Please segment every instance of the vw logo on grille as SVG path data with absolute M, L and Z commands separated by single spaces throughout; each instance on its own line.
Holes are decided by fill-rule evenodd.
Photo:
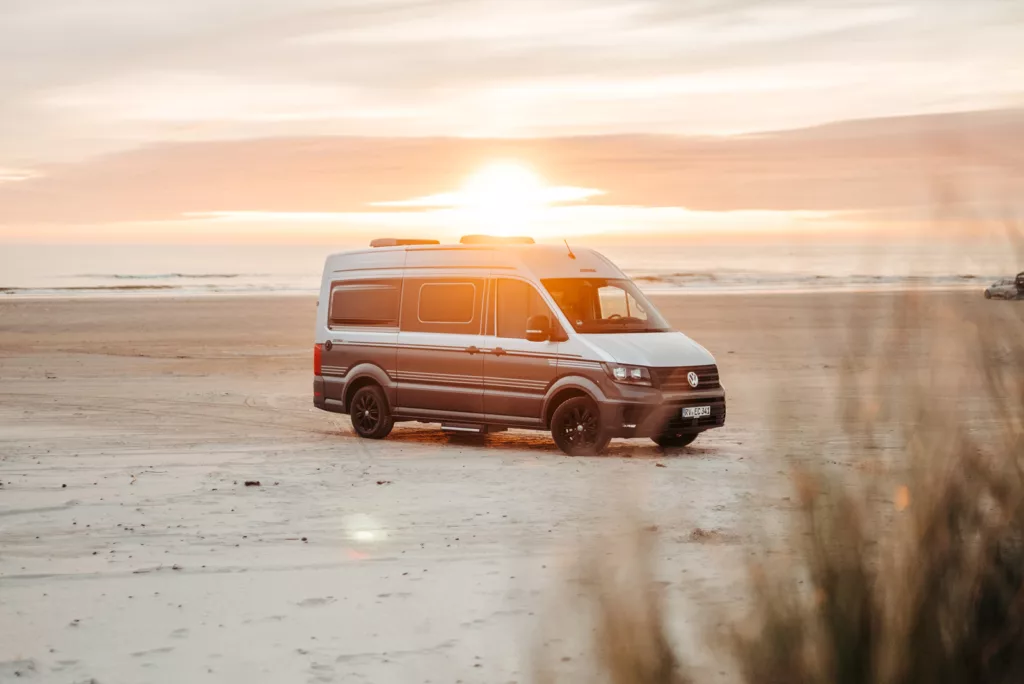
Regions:
M 689 384 L 692 388 L 696 388 L 699 383 L 699 379 L 698 374 L 692 371 L 688 373 L 687 378 Z

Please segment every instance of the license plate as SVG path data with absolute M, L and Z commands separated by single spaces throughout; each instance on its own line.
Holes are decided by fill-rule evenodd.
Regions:
M 682 408 L 682 418 L 698 418 L 712 415 L 711 414 L 711 406 L 700 406 L 696 407 L 686 407 Z

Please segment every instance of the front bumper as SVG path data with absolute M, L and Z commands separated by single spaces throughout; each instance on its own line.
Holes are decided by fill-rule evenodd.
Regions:
M 636 437 L 655 437 L 667 434 L 693 434 L 724 426 L 726 417 L 726 399 L 724 390 L 717 389 L 683 394 L 665 395 L 657 402 L 618 401 L 605 403 L 602 407 L 602 422 L 611 437 L 627 438 Z M 682 408 L 698 406 L 710 406 L 710 415 L 698 418 L 682 418 Z

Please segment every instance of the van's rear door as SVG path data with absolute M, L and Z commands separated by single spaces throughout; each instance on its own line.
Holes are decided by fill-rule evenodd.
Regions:
M 331 281 L 329 308 L 327 319 L 326 341 L 321 348 L 321 371 L 326 399 L 341 402 L 353 370 L 373 366 L 390 375 L 396 365 L 396 349 L 402 282 L 400 275 L 364 277 L 346 275 Z M 390 400 L 394 401 L 393 390 L 385 385 Z

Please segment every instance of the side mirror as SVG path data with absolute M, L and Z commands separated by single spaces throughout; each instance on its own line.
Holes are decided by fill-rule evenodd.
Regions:
M 551 337 L 551 324 L 547 315 L 536 315 L 528 318 L 526 328 L 526 340 L 534 342 L 541 342 L 548 341 Z

